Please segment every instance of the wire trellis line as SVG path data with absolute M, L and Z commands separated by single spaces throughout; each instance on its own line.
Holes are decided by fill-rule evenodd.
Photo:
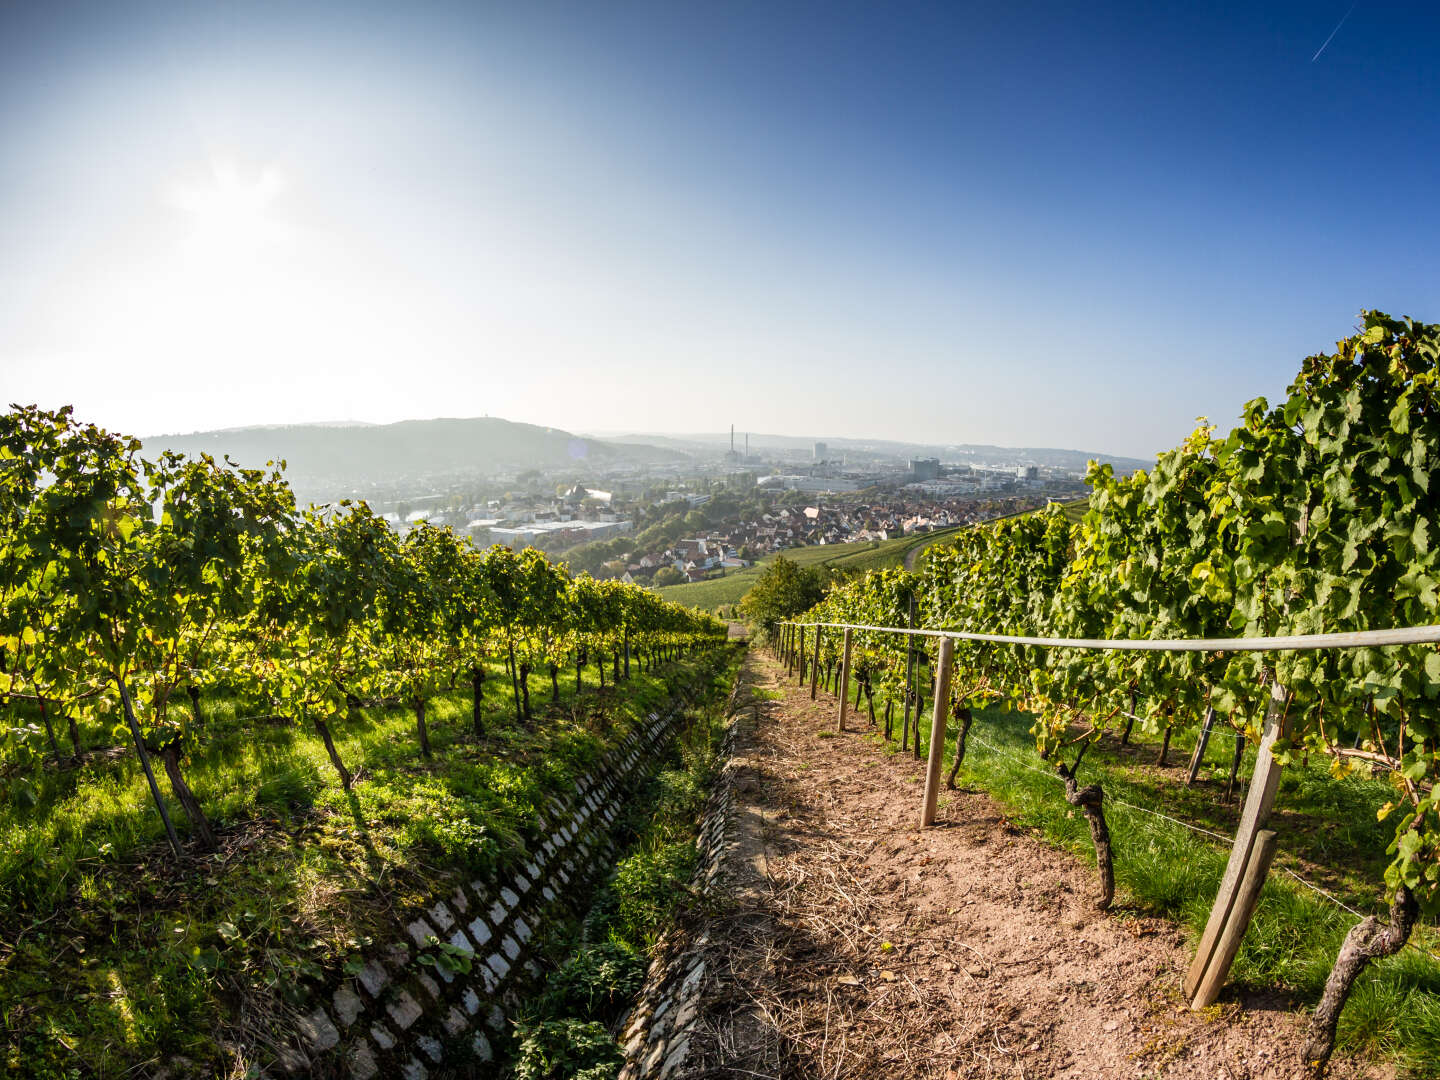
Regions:
M 1095 650 L 1177 652 L 1261 652 L 1306 651 L 1340 648 L 1387 647 L 1440 643 L 1440 625 L 1388 629 L 1258 637 L 1171 639 L 1093 639 L 991 634 L 945 629 L 913 628 L 830 622 L 802 622 L 786 620 L 777 625 L 846 629 L 999 644 Z

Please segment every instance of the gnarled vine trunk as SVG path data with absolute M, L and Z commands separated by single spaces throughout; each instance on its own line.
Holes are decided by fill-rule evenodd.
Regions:
M 198 847 L 206 852 L 216 848 L 216 840 L 198 800 L 184 779 L 180 766 L 180 739 L 174 739 L 161 748 L 160 753 L 172 790 L 190 822 Z
M 520 680 L 518 679 L 513 638 L 507 636 L 508 667 L 511 680 L 515 707 L 516 711 L 517 723 L 523 722 L 524 716 L 522 709 L 520 687 Z
M 956 739 L 955 755 L 951 770 L 947 778 L 946 786 L 950 790 L 955 790 L 958 773 L 963 763 L 966 751 L 968 733 L 973 721 L 973 709 L 957 703 L 951 712 L 958 725 Z
M 552 661 L 549 665 L 549 669 L 552 685 L 552 703 L 558 705 L 560 700 L 560 694 L 558 682 L 559 666 Z
M 1323 1077 L 1334 1047 L 1336 1025 L 1356 979 L 1371 961 L 1392 955 L 1400 950 L 1409 939 L 1419 913 L 1419 904 L 1409 889 L 1401 885 L 1392 899 L 1389 924 L 1383 924 L 1374 916 L 1367 917 L 1350 929 L 1338 954 L 1321 998 L 1311 1018 L 1303 1063 L 1306 1076 L 1313 1080 Z
M 1110 837 L 1103 811 L 1103 791 L 1099 782 L 1078 789 L 1073 772 L 1062 763 L 1057 766 L 1057 773 L 1064 781 L 1067 801 L 1081 810 L 1089 824 L 1096 855 L 1100 884 L 1100 893 L 1095 899 L 1097 909 L 1103 911 L 1108 909 L 1113 899 L 1114 891 L 1113 860 Z
M 531 669 L 529 664 L 522 662 L 519 666 L 519 684 L 521 688 L 523 707 L 523 715 L 524 721 L 528 722 L 532 720 L 532 715 L 528 681 Z
M 486 676 L 483 665 L 476 665 L 471 668 L 472 700 L 472 730 L 477 738 L 484 738 L 485 732 L 482 704 L 484 683 Z
M 328 756 L 341 781 L 343 790 L 350 791 L 354 778 L 341 759 L 335 746 L 332 734 L 325 720 L 317 716 L 313 722 L 317 732 L 321 737 Z
M 432 755 L 426 723 L 426 703 L 424 699 L 416 698 L 412 702 L 416 719 L 418 741 L 423 756 L 429 759 Z
M 187 685 L 186 690 L 191 703 L 193 724 L 198 729 L 203 723 L 203 719 L 201 708 L 201 695 L 199 689 L 193 683 Z
M 154 775 L 149 755 L 133 709 L 133 705 L 124 679 L 116 675 L 115 679 L 120 695 L 124 714 L 154 802 L 161 817 L 168 840 L 177 859 L 183 854 L 180 843 Z
M 73 758 L 77 763 L 85 758 L 75 710 L 71 708 L 66 710 L 66 718 L 73 749 Z
M 42 695 L 36 695 L 42 720 L 45 727 L 55 761 L 58 767 L 60 759 L 60 753 L 58 744 L 46 706 L 46 698 Z

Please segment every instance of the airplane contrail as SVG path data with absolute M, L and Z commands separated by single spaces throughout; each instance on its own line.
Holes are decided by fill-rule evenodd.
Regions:
M 1354 0 L 1350 7 L 1324 42 L 1312 57 L 1310 62 L 1314 63 L 1325 50 L 1331 42 L 1345 22 L 1351 15 L 1358 4 L 1358 0 Z

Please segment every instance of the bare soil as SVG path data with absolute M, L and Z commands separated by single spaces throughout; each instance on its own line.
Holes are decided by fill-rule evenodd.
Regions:
M 1237 1001 L 1232 995 L 1202 1014 L 1187 1009 L 1179 988 L 1191 952 L 1175 924 L 1120 909 L 1105 915 L 1093 909 L 1095 870 L 1011 824 L 993 799 L 979 792 L 944 792 L 938 826 L 918 829 L 924 766 L 907 755 L 886 753 L 860 717 L 860 731 L 834 735 L 836 700 L 822 690 L 815 702 L 767 656 L 752 651 L 746 674 L 757 692 L 737 797 L 739 873 L 732 879 L 733 902 L 708 921 L 706 999 L 686 1073 L 693 1076 L 938 1078 L 1204 1077 L 1208 1080 L 1276 1080 L 1297 1076 L 1306 1015 L 1285 999 Z M 1337 1058 L 1330 1076 L 1382 1078 L 1390 1072 Z

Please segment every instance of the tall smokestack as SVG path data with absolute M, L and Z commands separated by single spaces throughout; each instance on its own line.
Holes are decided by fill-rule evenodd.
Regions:
M 731 427 L 730 438 L 730 452 L 733 457 L 734 450 L 734 426 L 732 423 Z
M 747 460 L 749 456 L 748 443 L 749 433 L 747 432 L 745 436 L 745 456 Z

